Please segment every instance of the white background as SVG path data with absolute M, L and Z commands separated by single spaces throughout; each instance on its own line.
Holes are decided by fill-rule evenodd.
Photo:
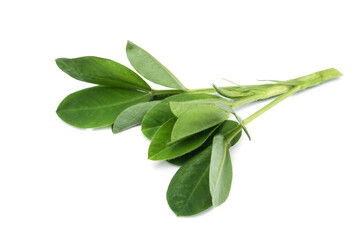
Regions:
M 307 0 L 297 1 L 280 0 L 226 1 L 121 1 L 3 1 L 0 5 L 0 69 L 1 139 L 0 162 L 0 239 L 64 239 L 68 240 L 93 239 L 354 239 L 360 239 L 360 213 L 359 94 L 360 42 L 359 27 L 360 19 L 358 1 Z M 210 87 L 213 82 L 219 85 L 227 85 L 220 78 L 226 78 L 242 84 L 255 84 L 257 79 L 274 79 L 285 80 L 328 68 L 335 67 L 345 75 L 341 78 L 292 96 L 247 126 L 253 139 L 250 143 L 245 137 L 231 150 L 234 175 L 232 189 L 228 200 L 221 206 L 194 217 L 176 217 L 167 205 L 166 198 L 167 185 L 178 168 L 164 162 L 153 162 L 146 159 L 148 143 L 138 127 L 114 136 L 110 129 L 82 130 L 71 127 L 61 121 L 55 113 L 57 106 L 66 95 L 91 85 L 72 79 L 58 69 L 54 61 L 58 57 L 75 57 L 91 55 L 109 58 L 129 66 L 125 53 L 126 40 L 131 40 L 151 53 L 172 71 L 189 88 Z M 239 109 L 238 113 L 244 118 L 268 102 L 261 102 Z

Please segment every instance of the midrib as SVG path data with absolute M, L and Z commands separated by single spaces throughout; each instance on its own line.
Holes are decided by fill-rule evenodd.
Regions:
M 190 195 L 183 208 L 182 207 L 182 211 L 187 205 L 192 197 L 195 191 L 199 185 L 201 181 L 205 175 L 206 173 L 209 169 L 210 165 L 205 169 L 205 171 L 204 172 L 199 179 L 199 180 L 190 194 Z
M 143 96 L 142 96 L 131 101 L 123 102 L 112 104 L 111 104 L 104 106 L 92 107 L 88 107 L 73 109 L 69 109 L 59 110 L 63 112 L 79 111 L 83 111 L 94 110 L 101 109 L 112 108 L 117 106 L 121 106 L 122 105 L 131 103 L 136 102 L 141 99 L 147 97 L 147 95 Z

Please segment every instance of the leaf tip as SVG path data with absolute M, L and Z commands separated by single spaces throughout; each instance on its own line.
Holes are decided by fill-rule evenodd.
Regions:
M 58 106 L 56 110 L 56 114 L 61 118 L 62 111 L 63 105 L 63 100 Z
M 65 63 L 65 61 L 68 59 L 64 58 L 59 58 L 55 59 L 55 62 L 60 69 L 62 69 L 64 67 Z
M 132 42 L 133 41 L 127 40 L 126 50 L 130 50 L 131 49 L 135 46 L 138 46 Z
M 153 158 L 154 156 L 150 148 L 152 147 L 150 145 L 148 152 L 148 159 L 151 160 L 155 160 Z M 150 144 L 151 144 L 151 143 L 150 142 Z
M 114 125 L 112 125 L 111 130 L 112 128 L 112 133 L 115 134 L 120 132 L 118 128 L 114 127 Z

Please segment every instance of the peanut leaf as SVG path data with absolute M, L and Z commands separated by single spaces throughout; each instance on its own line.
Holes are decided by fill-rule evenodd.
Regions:
M 114 61 L 108 59 L 90 56 L 82 57 L 70 59 L 68 58 L 60 58 L 56 59 L 56 63 L 60 69 L 72 77 L 78 80 L 101 85 L 125 88 L 130 89 L 137 89 L 147 91 L 151 90 L 150 86 L 137 74 L 135 72 L 121 64 Z
M 175 124 L 173 128 L 171 139 L 172 141 L 176 141 L 199 132 L 214 126 L 224 121 L 229 117 L 229 113 L 217 107 L 211 106 L 201 106 L 203 107 L 194 108 L 187 111 L 180 115 Z
M 210 146 L 193 156 L 181 167 L 179 169 L 173 177 L 168 187 L 167 194 L 167 200 L 170 207 L 177 216 L 190 216 L 201 212 L 211 207 L 212 205 L 212 200 L 209 188 L 209 171 L 211 152 L 211 146 Z
M 151 142 L 148 152 L 148 158 L 152 160 L 164 160 L 173 159 L 177 157 L 181 156 L 194 150 L 201 146 L 212 134 L 216 130 L 217 126 L 210 128 L 181 140 L 171 143 L 171 133 L 174 125 L 176 121 L 176 118 L 172 118 L 160 127 L 160 128 L 156 133 Z
M 217 106 L 217 103 L 222 103 L 222 104 L 227 106 L 227 104 L 231 103 L 227 100 L 223 99 L 224 100 L 218 99 L 200 99 L 202 100 L 197 100 L 182 102 L 170 102 L 169 105 L 171 110 L 174 115 L 178 117 L 183 113 L 191 109 L 204 106 Z
M 225 138 L 228 136 L 235 130 L 238 125 L 237 121 L 227 120 L 224 123 L 220 124 L 216 127 L 216 129 L 206 141 L 205 143 L 195 150 L 190 152 L 186 154 L 173 159 L 167 160 L 170 163 L 180 166 L 184 165 L 190 158 L 198 153 L 210 145 L 212 145 L 213 137 L 220 134 L 225 136 L 223 137 Z M 234 137 L 230 143 L 231 146 L 235 145 L 240 138 L 242 133 L 242 131 Z M 187 139 L 186 137 L 185 140 Z
M 225 140 L 224 142 L 224 136 L 220 135 L 215 136 L 213 141 L 212 148 L 210 167 L 209 183 L 211 196 L 212 196 L 212 202 L 213 206 L 218 206 L 224 202 L 227 198 L 229 194 L 231 186 L 232 178 L 232 167 L 231 163 L 230 154 L 227 145 Z
M 142 124 L 142 129 L 141 129 L 143 133 L 148 139 L 152 139 L 158 129 L 167 121 L 171 118 L 176 116 L 170 110 L 169 102 L 183 102 L 202 99 L 214 99 L 221 100 L 221 97 L 209 94 L 199 93 L 183 93 L 185 94 L 180 94 L 169 97 L 163 100 L 159 103 L 152 107 L 145 115 Z
M 148 111 L 149 109 L 160 101 L 152 101 L 150 102 L 138 103 L 138 104 L 131 106 L 127 108 L 118 115 L 112 127 L 113 134 L 114 133 L 118 133 L 122 131 L 126 130 L 137 125 L 140 125 L 142 121 L 144 116 Z
M 108 126 L 114 123 L 117 116 L 125 109 L 135 104 L 149 101 L 151 97 L 148 93 L 131 90 L 117 88 L 115 87 L 95 86 L 95 87 L 84 89 L 76 92 L 69 95 L 61 102 L 56 111 L 59 117 L 68 124 L 81 128 L 94 128 Z
M 176 78 L 174 74 L 172 73 L 156 59 L 151 55 L 143 49 L 133 43 L 128 41 L 126 49 L 127 56 L 131 64 L 136 70 L 139 73 L 147 79 L 157 84 L 171 88 L 178 89 L 186 91 L 187 90 L 180 81 Z

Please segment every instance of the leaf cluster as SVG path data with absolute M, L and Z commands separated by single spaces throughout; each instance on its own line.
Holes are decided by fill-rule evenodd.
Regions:
M 218 206 L 224 202 L 229 195 L 232 179 L 232 166 L 229 148 L 236 144 L 244 131 L 249 139 L 251 139 L 245 123 L 235 112 L 234 107 L 250 102 L 271 97 L 282 94 L 291 94 L 299 89 L 314 86 L 328 79 L 338 75 L 333 69 L 331 73 L 324 71 L 303 77 L 287 81 L 278 81 L 274 84 L 253 85 L 245 86 L 218 87 L 214 85 L 212 89 L 205 89 L 193 90 L 186 88 L 175 75 L 150 54 L 132 42 L 128 42 L 126 49 L 127 56 L 131 64 L 137 73 L 124 65 L 108 59 L 91 56 L 70 59 L 66 58 L 57 58 L 56 63 L 61 70 L 75 79 L 97 85 L 68 95 L 57 108 L 57 115 L 68 124 L 81 128 L 95 128 L 107 126 L 111 126 L 113 133 L 118 133 L 141 124 L 141 132 L 151 141 L 148 151 L 148 159 L 156 161 L 167 161 L 180 167 L 170 182 L 167 192 L 167 200 L 170 207 L 177 216 L 187 216 L 199 213 L 213 206 Z M 153 90 L 144 79 L 165 87 L 171 90 Z M 237 121 L 228 120 L 230 114 L 234 115 Z M 255 113 L 254 118 L 266 110 Z M 208 94 L 212 92 L 219 95 Z

